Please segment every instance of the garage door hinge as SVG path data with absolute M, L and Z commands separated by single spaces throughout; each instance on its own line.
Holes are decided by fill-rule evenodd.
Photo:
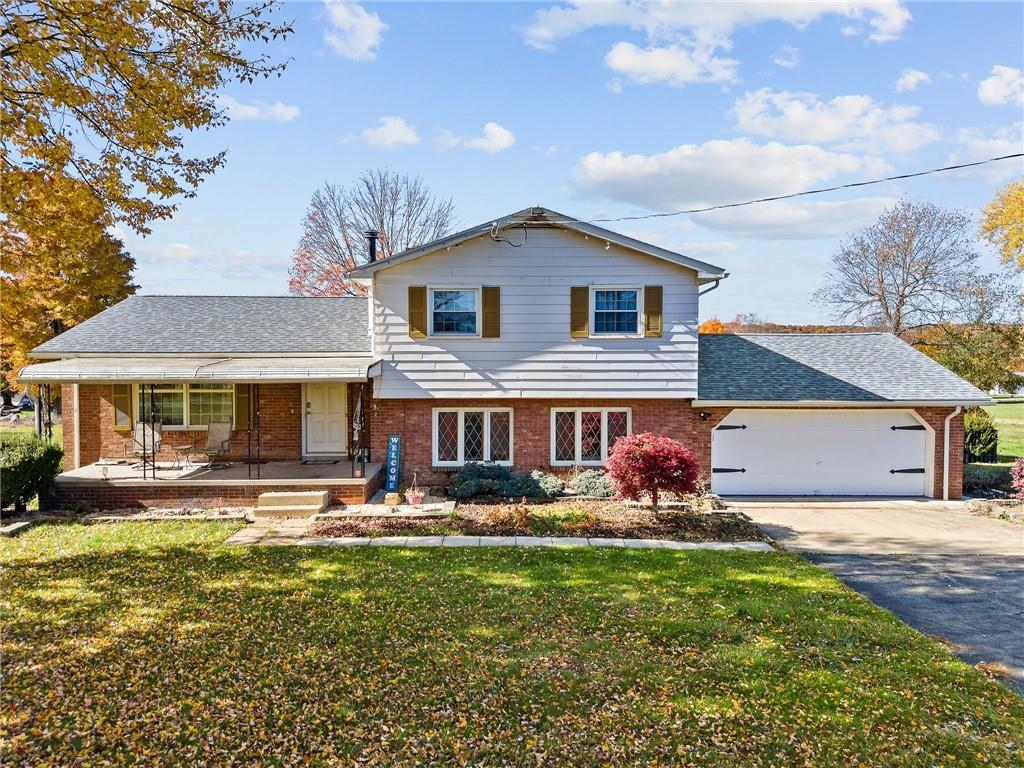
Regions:
M 739 429 L 743 430 L 747 429 L 747 425 L 720 425 L 715 428 L 717 430 L 734 430 Z
M 906 431 L 924 431 L 926 428 L 922 425 L 921 425 L 894 426 L 889 427 L 893 431 L 901 430 Z
M 890 469 L 890 474 L 923 474 L 927 471 L 923 467 L 921 468 L 914 468 L 894 469 Z
M 712 468 L 712 473 L 745 473 L 747 470 L 744 468 Z

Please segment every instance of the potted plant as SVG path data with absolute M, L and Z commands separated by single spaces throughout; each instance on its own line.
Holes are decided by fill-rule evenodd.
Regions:
M 412 484 L 405 492 L 405 496 L 407 503 L 413 506 L 420 506 L 423 502 L 425 495 L 424 491 L 418 488 L 416 476 L 414 472 Z

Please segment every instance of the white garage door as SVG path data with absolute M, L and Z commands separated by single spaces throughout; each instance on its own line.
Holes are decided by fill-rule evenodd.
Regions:
M 929 442 L 926 429 L 908 411 L 819 411 L 735 410 L 716 427 L 712 435 L 712 489 L 721 495 L 861 495 L 924 496 Z

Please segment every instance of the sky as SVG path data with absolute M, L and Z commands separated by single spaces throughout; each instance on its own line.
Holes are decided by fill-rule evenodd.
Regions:
M 453 200 L 459 228 L 473 226 L 536 204 L 582 219 L 639 215 L 734 202 L 908 172 L 1024 151 L 1024 3 L 910 3 L 837 0 L 826 3 L 369 3 L 285 2 L 276 15 L 294 20 L 295 33 L 269 50 L 275 58 L 291 60 L 282 78 L 226 86 L 218 98 L 231 119 L 227 126 L 188 136 L 186 150 L 199 156 L 227 150 L 227 163 L 146 238 L 119 231 L 137 262 L 141 293 L 283 294 L 312 191 L 325 182 L 348 185 L 367 169 L 383 168 L 420 177 L 436 194 Z M 701 319 L 755 313 L 773 322 L 827 322 L 834 318 L 811 300 L 842 237 L 872 223 L 885 208 L 904 198 L 977 213 L 1001 187 L 1024 171 L 1020 159 L 986 167 L 726 211 L 602 225 L 723 267 L 731 276 L 701 302 Z M 979 243 L 985 270 L 998 267 L 994 251 Z

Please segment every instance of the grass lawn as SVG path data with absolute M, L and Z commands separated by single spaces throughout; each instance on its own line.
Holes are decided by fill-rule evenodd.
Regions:
M 1024 402 L 1012 402 L 983 407 L 992 417 L 999 435 L 999 461 L 995 463 L 972 463 L 965 465 L 965 488 L 969 492 L 975 484 L 980 487 L 995 487 L 1006 491 L 1010 491 L 1010 482 L 1009 469 L 1016 459 L 1024 455 Z
M 30 421 L 28 424 L 21 423 L 14 425 L 4 424 L 0 425 L 0 437 L 10 436 L 20 438 L 30 438 L 33 434 L 34 427 Z M 62 424 L 53 424 L 53 440 L 57 445 L 62 445 Z
M 322 765 L 359 764 L 590 765 L 1020 765 L 1024 759 L 1024 702 L 798 557 L 781 554 L 607 550 L 226 548 L 220 542 L 238 526 L 226 523 L 138 523 L 110 526 L 46 525 L 1 544 L 4 674 L 0 714 L 6 764 L 229 765 Z

